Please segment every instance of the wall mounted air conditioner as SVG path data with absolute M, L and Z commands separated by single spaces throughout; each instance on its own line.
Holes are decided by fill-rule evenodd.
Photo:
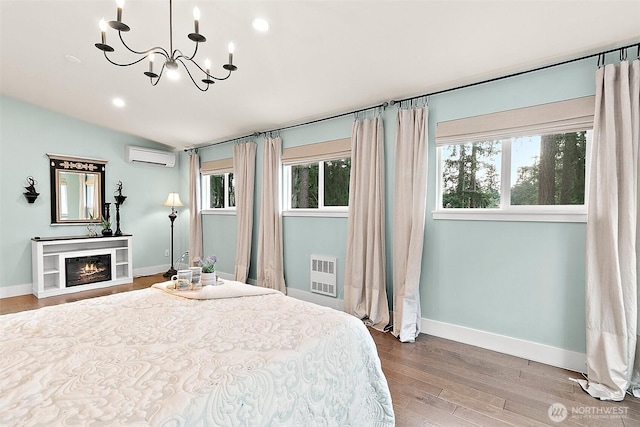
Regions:
M 176 156 L 173 152 L 158 150 L 142 147 L 127 145 L 125 149 L 125 160 L 128 162 L 137 162 L 161 165 L 167 167 L 173 167 L 175 164 L 175 160 Z

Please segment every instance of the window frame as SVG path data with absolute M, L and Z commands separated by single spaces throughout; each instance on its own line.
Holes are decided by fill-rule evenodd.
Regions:
M 511 205 L 511 147 L 514 140 L 519 137 L 532 135 L 514 135 L 500 139 L 501 147 L 500 205 L 496 208 L 446 208 L 442 207 L 443 193 L 443 146 L 436 146 L 437 178 L 435 208 L 432 212 L 432 219 L 469 220 L 505 221 L 550 222 L 574 222 L 583 223 L 587 221 L 587 213 L 590 175 L 591 151 L 593 136 L 593 128 L 577 129 L 573 132 L 586 131 L 585 180 L 585 187 L 584 204 L 580 205 Z M 541 136 L 546 132 L 535 132 Z M 555 132 L 556 134 L 569 132 L 571 131 Z M 446 144 L 448 146 L 461 144 Z
M 284 169 L 283 190 L 283 216 L 297 216 L 301 217 L 308 216 L 331 217 L 348 217 L 348 205 L 344 206 L 324 206 L 324 193 L 325 187 L 324 178 L 325 174 L 324 169 L 324 163 L 330 161 L 340 159 L 326 159 L 322 160 L 305 162 L 283 165 Z M 291 206 L 292 192 L 293 187 L 292 182 L 292 167 L 295 166 L 315 164 L 318 163 L 318 208 L 295 208 Z M 352 158 L 349 156 L 341 159 Z
M 201 189 L 200 193 L 201 201 L 201 214 L 211 214 L 236 215 L 236 206 L 228 206 L 229 202 L 229 174 L 233 174 L 233 171 L 228 171 L 224 172 L 201 174 Z M 224 201 L 225 207 L 221 208 L 210 208 L 210 180 L 212 176 L 224 176 Z

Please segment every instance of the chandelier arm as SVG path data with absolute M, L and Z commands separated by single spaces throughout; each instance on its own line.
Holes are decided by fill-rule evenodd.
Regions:
M 228 70 L 228 73 L 226 77 L 217 77 L 210 75 L 208 76 L 211 78 L 218 81 L 222 81 L 228 79 L 231 75 L 232 71 Z
M 181 54 L 174 59 L 179 60 L 184 64 L 186 69 L 187 67 L 182 61 L 182 59 L 189 61 L 192 63 L 209 78 L 214 80 L 221 81 L 225 80 L 229 78 L 232 72 L 229 69 L 227 76 L 223 77 L 216 77 L 210 74 L 197 63 L 193 59 L 197 51 L 197 42 L 196 45 L 196 50 L 191 57 L 186 57 L 181 51 L 176 49 L 173 54 L 178 53 Z
M 153 78 L 150 78 L 151 84 L 152 86 L 156 86 L 159 82 L 163 74 L 163 72 L 165 68 L 165 64 L 163 64 L 157 78 L 156 79 L 155 83 L 153 82 Z
M 198 42 L 195 42 L 195 48 L 193 54 L 189 57 L 188 57 L 182 53 L 179 49 L 177 49 L 173 52 L 172 53 L 174 56 L 177 52 L 178 53 L 180 54 L 175 58 L 183 58 L 188 60 L 193 61 L 193 59 L 197 53 L 199 44 Z
M 108 57 L 106 52 L 103 52 L 104 55 L 108 62 L 109 62 L 114 65 L 122 67 L 134 65 L 144 60 L 147 57 L 142 57 L 139 59 L 133 62 L 124 64 L 117 63 L 112 60 Z
M 118 31 L 119 37 L 124 47 L 130 51 L 130 52 L 141 55 L 146 55 L 152 52 L 154 53 L 163 54 L 167 60 L 170 57 L 168 53 L 163 47 L 159 46 L 154 47 L 146 50 L 144 51 L 137 51 L 129 47 L 123 39 L 121 31 Z
M 208 90 L 209 86 L 209 84 L 207 84 L 207 85 L 204 89 L 200 87 L 193 77 L 189 69 L 185 63 L 186 62 L 183 62 L 182 58 L 178 57 L 176 60 L 180 62 L 184 67 L 189 77 L 193 83 L 200 91 L 204 92 Z M 192 61 L 191 62 L 195 64 L 195 63 L 196 62 Z M 200 68 L 199 65 L 198 68 Z
M 182 62 L 186 69 L 187 68 L 185 63 L 182 61 L 184 60 L 188 61 L 194 65 L 203 73 L 208 76 L 208 75 L 205 69 L 204 69 L 196 62 L 192 59 L 181 54 L 176 58 L 176 60 L 180 60 L 181 64 Z

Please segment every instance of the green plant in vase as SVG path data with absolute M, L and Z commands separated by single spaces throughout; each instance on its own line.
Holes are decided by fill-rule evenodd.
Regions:
M 194 263 L 198 266 L 202 268 L 201 282 L 203 286 L 208 285 L 213 285 L 217 284 L 217 277 L 215 271 L 215 265 L 218 259 L 216 255 L 212 255 L 204 259 L 198 257 L 194 259 Z
M 105 236 L 111 236 L 113 233 L 111 229 L 111 224 L 110 220 L 102 218 L 101 225 L 103 229 L 102 231 L 102 235 Z

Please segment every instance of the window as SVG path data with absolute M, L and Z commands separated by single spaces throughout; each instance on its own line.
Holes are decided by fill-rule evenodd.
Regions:
M 346 138 L 286 148 L 282 154 L 282 163 L 284 167 L 284 207 L 285 215 L 335 215 L 342 216 L 346 215 L 349 204 L 349 181 L 351 173 L 351 138 Z
M 230 158 L 207 162 L 203 162 L 200 168 L 202 179 L 201 183 L 202 199 L 202 210 L 212 212 L 235 212 L 235 186 L 233 170 L 233 160 Z
M 225 174 L 203 176 L 202 188 L 203 196 L 203 209 L 235 209 L 235 190 L 233 173 L 223 173 Z
M 288 204 L 285 209 L 320 209 L 347 208 L 349 199 L 349 184 L 351 164 L 351 158 L 322 161 L 304 164 L 285 166 L 285 174 L 287 181 Z
M 350 138 L 286 148 L 282 156 L 282 162 L 284 166 L 284 180 L 285 188 L 284 209 L 286 215 L 332 215 L 345 216 L 348 210 L 349 194 L 349 184 L 351 167 L 350 148 L 351 142 Z
M 436 140 L 439 160 L 439 190 L 434 218 L 546 221 L 586 221 L 587 148 L 591 140 L 593 97 L 573 100 L 454 121 L 455 123 L 444 122 L 443 131 L 439 127 Z

